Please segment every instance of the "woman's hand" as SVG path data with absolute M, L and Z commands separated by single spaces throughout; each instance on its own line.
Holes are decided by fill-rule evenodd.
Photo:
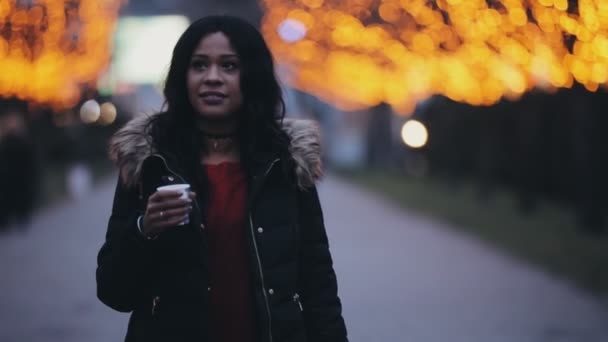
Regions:
M 197 195 L 193 192 L 189 192 L 189 196 L 185 199 L 179 197 L 183 196 L 181 191 L 157 191 L 149 197 L 145 214 L 143 218 L 143 223 L 141 229 L 142 233 L 147 237 L 157 235 L 164 231 L 168 228 L 173 227 L 187 220 L 192 209 L 192 203 Z

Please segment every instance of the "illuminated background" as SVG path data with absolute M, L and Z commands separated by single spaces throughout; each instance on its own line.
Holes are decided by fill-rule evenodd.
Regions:
M 266 12 L 262 28 L 278 60 L 287 65 L 287 81 L 297 88 L 314 94 L 344 109 L 363 108 L 386 102 L 402 113 L 412 113 L 417 102 L 436 94 L 444 95 L 451 99 L 476 105 L 496 104 L 503 97 L 516 100 L 526 91 L 536 88 L 553 91 L 557 88 L 570 87 L 577 81 L 593 92 L 608 82 L 608 2 L 597 0 L 585 0 L 570 3 L 566 0 L 520 1 L 450 0 L 354 0 L 340 1 L 306 0 L 296 1 L 264 0 Z

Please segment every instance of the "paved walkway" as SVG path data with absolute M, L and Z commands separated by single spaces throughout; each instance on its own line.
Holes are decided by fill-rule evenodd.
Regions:
M 440 223 L 400 210 L 379 198 L 328 177 L 320 189 L 351 342 L 563 342 L 608 342 L 608 310 L 591 297 L 562 281 L 496 252 L 479 242 L 444 227 Z M 0 338 L 2 342 L 98 342 L 123 341 L 128 316 L 105 308 L 95 297 L 95 258 L 104 236 L 114 185 L 113 180 L 102 184 L 94 194 L 84 200 L 63 202 L 40 213 L 27 232 L 0 236 Z

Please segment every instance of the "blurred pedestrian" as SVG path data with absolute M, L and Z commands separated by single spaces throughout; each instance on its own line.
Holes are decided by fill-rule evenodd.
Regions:
M 38 175 L 39 175 L 35 149 L 27 130 L 27 126 L 24 118 L 25 112 L 19 110 L 19 106 L 5 104 L 0 113 L 0 229 L 8 227 L 15 223 L 20 226 L 25 226 L 35 207 L 40 192 Z
M 251 25 L 241 19 L 225 16 L 211 16 L 195 21 L 183 34 L 175 46 L 165 86 L 166 111 L 149 117 L 138 117 L 129 123 L 112 138 L 110 152 L 120 171 L 105 243 L 98 254 L 97 293 L 101 301 L 117 311 L 132 312 L 125 341 L 304 342 L 345 342 L 347 336 L 321 209 L 315 183 L 321 175 L 321 164 L 318 127 L 310 121 L 284 119 L 284 106 L 270 51 L 259 32 Z M 178 191 L 156 191 L 160 185 L 188 183 L 193 191 L 184 199 Z

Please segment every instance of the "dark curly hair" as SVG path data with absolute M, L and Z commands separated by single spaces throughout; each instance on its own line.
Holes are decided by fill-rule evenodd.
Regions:
M 194 111 L 188 97 L 187 84 L 187 72 L 193 52 L 201 40 L 209 34 L 220 32 L 226 35 L 238 55 L 242 65 L 240 81 L 243 103 L 238 116 L 239 120 L 237 132 L 242 162 L 248 171 L 252 160 L 269 152 L 273 152 L 288 160 L 289 139 L 281 128 L 285 112 L 285 106 L 280 85 L 275 74 L 272 55 L 261 34 L 253 25 L 240 18 L 228 16 L 208 16 L 193 22 L 176 43 L 164 88 L 165 101 L 165 111 L 156 116 L 150 123 L 149 129 L 153 145 L 162 153 L 166 153 L 177 158 L 177 162 L 186 172 L 200 169 L 199 164 L 202 145 Z M 197 175 L 187 175 L 194 179 L 198 179 Z

